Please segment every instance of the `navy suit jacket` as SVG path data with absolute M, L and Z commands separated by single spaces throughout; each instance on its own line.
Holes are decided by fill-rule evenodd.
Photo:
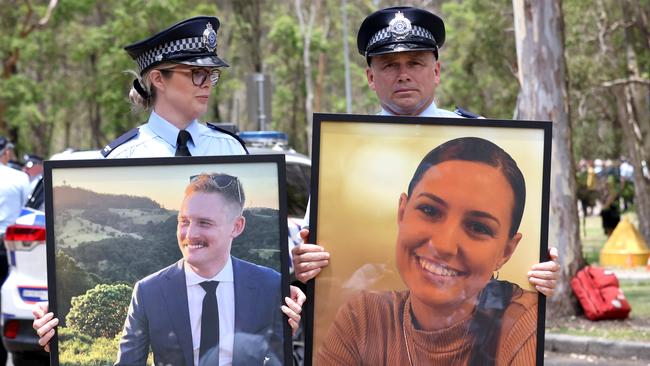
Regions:
M 193 349 L 185 277 L 183 268 L 184 260 L 180 261 L 137 282 L 134 289 L 120 344 L 116 365 L 130 365 L 145 366 L 150 345 L 156 365 L 193 366 Z M 232 257 L 235 301 L 235 311 L 233 365 L 283 365 L 283 316 L 280 309 L 282 303 L 280 274 L 272 269 L 254 264 Z M 207 354 L 201 365 L 218 365 L 218 353 L 213 355 Z

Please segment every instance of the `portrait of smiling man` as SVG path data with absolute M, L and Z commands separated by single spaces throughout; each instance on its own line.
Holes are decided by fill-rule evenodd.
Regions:
M 134 289 L 120 344 L 116 365 L 145 365 L 150 345 L 155 364 L 188 365 L 241 365 L 246 364 L 283 365 L 283 324 L 280 274 L 272 269 L 253 264 L 230 255 L 232 243 L 245 229 L 246 221 L 242 213 L 245 200 L 244 188 L 238 178 L 227 174 L 202 174 L 191 177 L 178 214 L 177 240 L 183 259 L 137 282 Z

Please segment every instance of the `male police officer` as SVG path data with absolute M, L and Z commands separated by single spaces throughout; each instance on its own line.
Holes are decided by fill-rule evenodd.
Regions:
M 380 115 L 393 115 L 435 117 L 479 117 L 458 108 L 455 113 L 438 108 L 434 101 L 435 90 L 440 81 L 440 63 L 438 59 L 438 52 L 445 40 L 445 28 L 441 18 L 425 10 L 412 7 L 393 7 L 374 12 L 363 21 L 358 32 L 357 43 L 359 53 L 365 56 L 368 64 L 366 74 L 369 85 L 376 93 L 381 105 Z M 305 282 L 315 277 L 329 262 L 329 255 L 323 247 L 311 244 L 301 244 L 292 249 L 294 269 L 296 276 L 300 281 Z M 542 293 L 548 296 L 552 294 L 558 274 L 559 266 L 554 260 L 534 265 L 528 275 L 531 283 Z M 300 234 L 305 243 L 308 238 L 308 230 L 302 230 Z M 557 249 L 551 248 L 550 253 L 553 260 L 557 259 Z
M 24 154 L 23 159 L 24 163 L 23 170 L 29 177 L 31 189 L 33 190 L 41 177 L 43 173 L 43 158 L 37 155 L 31 154 Z

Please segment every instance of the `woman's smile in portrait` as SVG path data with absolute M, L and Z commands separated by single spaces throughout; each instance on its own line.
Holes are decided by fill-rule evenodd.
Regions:
M 396 249 L 397 264 L 403 280 L 412 291 L 414 306 L 419 302 L 423 305 L 448 308 L 449 312 L 458 314 L 459 307 L 468 309 L 467 317 L 475 304 L 475 299 L 492 275 L 511 255 L 521 235 L 517 233 L 513 238 L 509 237 L 514 199 L 512 188 L 500 169 L 481 162 L 450 160 L 430 167 L 415 186 L 409 198 L 405 193 L 400 198 L 398 217 L 399 230 Z

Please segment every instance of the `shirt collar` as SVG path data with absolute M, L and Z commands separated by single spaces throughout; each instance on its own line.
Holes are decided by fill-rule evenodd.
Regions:
M 233 282 L 233 270 L 231 257 L 229 256 L 227 261 L 225 265 L 220 272 L 211 278 L 204 278 L 195 273 L 191 268 L 191 267 L 184 263 L 184 268 L 186 283 L 187 287 L 200 284 L 201 282 L 208 281 Z
M 430 116 L 435 116 L 436 114 L 437 107 L 435 103 L 436 102 L 432 100 L 431 104 L 417 116 L 421 117 Z M 389 116 L 394 116 L 396 115 L 386 110 L 382 107 L 380 113 L 379 111 L 378 115 Z
M 149 117 L 148 124 L 149 128 L 158 136 L 173 147 L 176 147 L 177 138 L 178 138 L 179 129 L 159 115 L 153 110 Z M 186 129 L 192 137 L 190 144 L 191 146 L 195 146 L 195 141 L 198 141 L 199 134 L 199 123 L 195 118 Z

